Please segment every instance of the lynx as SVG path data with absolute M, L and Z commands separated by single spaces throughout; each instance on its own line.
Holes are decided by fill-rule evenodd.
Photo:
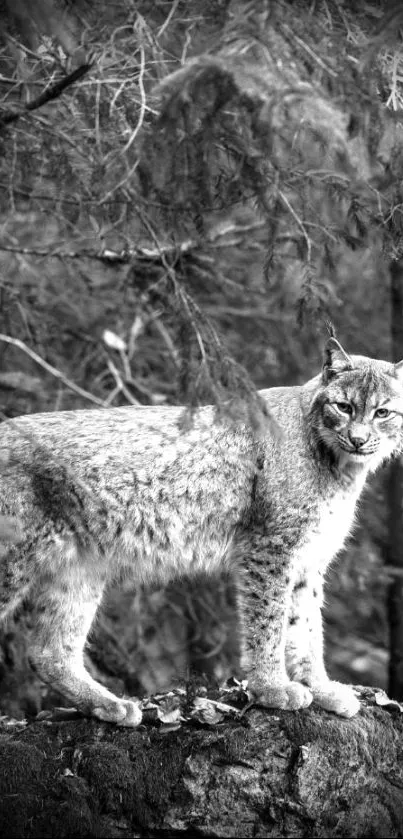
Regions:
M 191 428 L 179 428 L 182 409 L 174 407 L 128 407 L 41 414 L 10 420 L 1 425 L 1 449 L 10 456 L 0 474 L 0 510 L 21 520 L 23 535 L 0 561 L 2 618 L 29 593 L 36 612 L 31 651 L 32 663 L 41 676 L 84 713 L 125 726 L 137 726 L 142 718 L 138 700 L 118 698 L 91 678 L 83 664 L 83 648 L 106 584 L 128 573 L 139 583 L 166 583 L 174 577 L 237 567 L 240 581 L 244 644 L 243 661 L 256 702 L 279 709 L 303 709 L 313 702 L 344 717 L 352 717 L 360 708 L 352 688 L 330 680 L 324 667 L 321 616 L 324 576 L 331 560 L 338 554 L 353 524 L 355 508 L 367 476 L 402 447 L 403 365 L 348 355 L 334 337 L 327 342 L 322 372 L 302 386 L 273 388 L 260 392 L 282 432 L 256 435 L 246 423 L 217 421 L 213 407 L 199 408 Z

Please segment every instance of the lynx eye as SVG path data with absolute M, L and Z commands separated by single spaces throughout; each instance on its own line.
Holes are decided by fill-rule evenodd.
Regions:
M 388 417 L 392 413 L 389 409 L 385 408 L 380 408 L 376 410 L 374 414 L 375 418 L 384 419 Z
M 348 415 L 352 415 L 353 411 L 352 405 L 350 403 L 346 402 L 336 402 L 335 405 L 336 409 L 341 413 Z

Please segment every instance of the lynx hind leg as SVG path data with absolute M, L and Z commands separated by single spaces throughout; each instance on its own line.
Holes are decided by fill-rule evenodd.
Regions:
M 329 679 L 324 663 L 322 615 L 321 611 L 323 603 L 323 576 L 319 573 L 314 575 L 302 573 L 294 587 L 287 631 L 286 654 L 287 669 L 291 677 L 297 679 L 308 686 L 312 692 L 314 704 L 343 717 L 350 718 L 360 710 L 360 703 L 351 687 Z
M 8 544 L 0 556 L 0 622 L 5 621 L 17 608 L 21 603 L 31 587 L 31 569 L 28 568 L 26 563 L 22 558 L 18 546 Z
M 69 570 L 67 566 L 64 573 L 46 573 L 35 587 L 34 630 L 30 655 L 31 662 L 40 677 L 86 715 L 127 727 L 136 727 L 141 721 L 141 712 L 138 702 L 119 698 L 94 680 L 84 667 L 83 652 L 86 639 L 102 596 L 103 582 L 88 573 L 78 574 L 79 568 L 69 569 L 74 581 L 69 578 Z M 86 559 L 80 558 L 83 565 Z

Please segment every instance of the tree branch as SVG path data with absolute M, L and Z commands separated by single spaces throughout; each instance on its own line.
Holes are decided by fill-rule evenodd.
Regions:
M 0 129 L 5 126 L 15 122 L 22 117 L 27 115 L 30 112 L 38 109 L 49 102 L 59 97 L 63 91 L 84 76 L 92 66 L 93 62 L 91 61 L 80 66 L 67 75 L 62 79 L 51 85 L 32 101 L 26 104 L 24 108 L 18 111 L 9 112 L 0 117 Z
M 200 247 L 200 242 L 196 239 L 189 238 L 178 242 L 158 243 L 157 247 L 136 246 L 119 251 L 107 248 L 103 250 L 61 251 L 15 246 L 0 244 L 0 251 L 21 254 L 27 256 L 32 256 L 65 259 L 90 259 L 100 261 L 106 264 L 132 264 L 134 259 L 145 260 L 160 259 L 164 257 L 177 257 Z M 211 232 L 210 236 L 205 238 L 206 243 L 212 247 L 235 246 L 242 243 L 242 236 L 251 231 L 263 227 L 264 221 L 246 225 L 228 225 L 223 228 Z M 220 241 L 229 234 L 234 234 L 237 238 L 233 238 L 229 241 Z M 293 237 L 287 236 L 287 240 Z
M 6 343 L 16 347 L 25 353 L 50 374 L 64 383 L 68 388 L 87 400 L 103 408 L 105 402 L 77 385 L 56 368 L 51 365 L 39 356 L 36 352 L 31 349 L 19 339 L 14 338 L 0 333 L 0 342 Z

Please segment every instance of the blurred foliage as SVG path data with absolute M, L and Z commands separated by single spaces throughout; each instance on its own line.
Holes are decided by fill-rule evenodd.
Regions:
M 402 62 L 399 8 L 380 2 L 263 2 L 181 0 L 152 2 L 35 0 L 31 4 L 0 2 L 0 275 L 0 390 L 2 415 L 106 405 L 215 402 L 219 407 L 229 395 L 235 414 L 245 410 L 258 422 L 261 410 L 253 388 L 303 382 L 320 368 L 324 318 L 330 317 L 349 351 L 390 358 L 390 307 L 388 262 L 401 256 L 402 108 Z M 111 592 L 91 648 L 92 661 L 129 691 L 161 689 L 194 667 L 222 679 L 236 658 L 234 589 L 225 581 L 171 586 L 168 593 Z M 387 641 L 385 602 L 388 578 L 382 564 L 386 540 L 383 481 L 379 476 L 368 492 L 357 533 L 331 575 L 329 602 L 330 670 L 344 678 L 384 684 Z M 10 631 L 3 642 L 3 694 L 8 690 L 7 674 L 25 661 L 20 636 Z M 36 693 L 20 707 L 30 710 L 46 701 Z M 29 612 L 22 618 L 29 634 Z

